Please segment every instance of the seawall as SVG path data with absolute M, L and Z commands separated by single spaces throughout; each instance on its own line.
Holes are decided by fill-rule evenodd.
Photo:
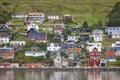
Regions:
M 104 68 L 94 68 L 82 67 L 84 68 L 81 67 L 79 68 L 0 68 L 0 71 L 120 71 L 120 67 L 116 67 Z

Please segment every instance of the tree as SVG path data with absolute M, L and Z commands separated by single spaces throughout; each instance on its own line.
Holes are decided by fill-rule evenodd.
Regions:
M 81 31 L 85 32 L 89 32 L 90 30 L 89 26 L 86 20 L 82 25 Z
M 3 6 L 7 6 L 11 4 L 8 2 L 3 2 L 1 3 Z
M 114 7 L 112 11 L 108 14 L 108 18 L 107 25 L 108 27 L 113 26 L 111 27 L 116 27 L 120 26 L 120 14 L 119 16 L 120 12 L 120 2 L 118 2 Z
M 68 57 L 68 55 L 66 53 L 62 52 L 60 53 L 61 57 L 69 58 Z
M 96 27 L 99 29 L 102 29 L 103 27 L 103 23 L 100 21 L 99 20 Z

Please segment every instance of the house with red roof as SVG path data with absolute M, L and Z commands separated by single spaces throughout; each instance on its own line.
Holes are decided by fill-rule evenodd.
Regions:
M 106 61 L 116 61 L 116 52 L 114 51 L 108 51 L 110 52 L 106 52 Z
M 90 67 L 96 67 L 97 65 L 97 68 L 100 64 L 101 51 L 100 53 L 96 47 L 94 47 L 92 51 L 92 52 L 89 53 L 90 58 L 88 62 Z

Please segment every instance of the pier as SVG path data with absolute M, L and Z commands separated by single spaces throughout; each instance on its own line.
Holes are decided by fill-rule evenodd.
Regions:
M 83 67 L 77 68 L 73 68 L 69 67 L 71 68 L 0 68 L 0 71 L 46 71 L 50 72 L 53 71 L 51 72 L 56 71 L 77 71 L 75 72 L 84 71 L 120 71 L 120 67 L 113 67 L 105 68 L 107 67 L 103 68 L 95 68 Z

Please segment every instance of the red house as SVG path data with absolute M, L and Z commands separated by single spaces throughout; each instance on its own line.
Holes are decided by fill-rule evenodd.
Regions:
M 26 63 L 25 66 L 27 68 L 32 68 L 37 67 L 41 67 L 42 64 L 40 63 Z
M 116 61 L 116 52 L 112 51 L 108 52 L 106 52 L 106 60 L 109 61 Z
M 100 60 L 101 52 L 98 52 L 98 50 L 95 46 L 95 48 L 93 48 L 93 51 L 89 53 L 90 58 L 88 62 L 90 67 L 94 67 L 97 66 L 98 67 L 100 63 Z
M 70 14 L 67 14 L 63 16 L 62 19 L 63 20 L 69 19 L 74 20 L 74 16 L 68 15 Z

